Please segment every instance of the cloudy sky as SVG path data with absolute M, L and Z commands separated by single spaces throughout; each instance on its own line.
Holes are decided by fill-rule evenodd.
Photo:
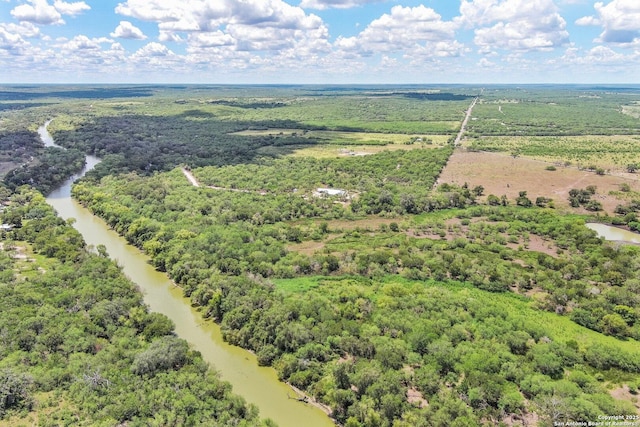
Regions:
M 406 83 L 640 83 L 640 0 L 175 0 L 0 0 L 0 83 Z

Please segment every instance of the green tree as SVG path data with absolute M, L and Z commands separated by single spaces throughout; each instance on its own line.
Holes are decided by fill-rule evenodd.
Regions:
M 159 371 L 180 368 L 187 360 L 188 348 L 188 344 L 183 340 L 173 336 L 166 336 L 157 339 L 151 343 L 148 349 L 136 356 L 131 366 L 131 371 L 138 375 L 154 375 Z
M 12 409 L 23 409 L 21 408 L 31 409 L 33 402 L 30 394 L 30 390 L 34 381 L 30 375 L 21 373 L 17 373 L 10 369 L 4 369 L 0 371 L 0 419 L 2 419 L 7 412 Z

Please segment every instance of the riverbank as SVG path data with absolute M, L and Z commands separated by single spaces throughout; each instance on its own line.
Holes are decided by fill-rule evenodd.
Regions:
M 219 326 L 212 322 L 205 322 L 199 312 L 195 310 L 180 288 L 176 287 L 166 274 L 156 271 L 150 263 L 149 258 L 136 248 L 130 245 L 103 221 L 71 198 L 71 189 L 73 181 L 79 177 L 72 177 L 47 197 L 47 201 L 63 219 L 74 219 L 73 225 L 83 236 L 86 243 L 93 246 L 104 245 L 110 257 L 122 267 L 123 271 L 141 290 L 145 302 L 152 311 L 164 314 L 174 322 L 177 335 L 187 341 L 193 348 L 201 353 L 203 358 L 220 373 L 222 379 L 231 383 L 234 392 L 259 408 L 261 417 L 273 419 L 280 427 L 298 427 L 304 419 L 304 425 L 311 427 L 327 427 L 335 425 L 320 408 L 312 405 L 305 405 L 288 398 L 292 390 L 287 384 L 280 382 L 274 369 L 258 366 L 257 359 L 251 352 L 224 342 Z

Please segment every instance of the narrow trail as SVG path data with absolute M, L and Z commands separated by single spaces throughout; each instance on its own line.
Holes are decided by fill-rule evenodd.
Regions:
M 185 168 L 181 168 L 182 172 L 191 184 L 195 187 L 200 187 L 200 186 L 197 180 L 193 174 L 188 170 Z
M 203 188 L 206 188 L 221 191 L 225 191 L 247 193 L 252 193 L 261 195 L 265 195 L 268 193 L 265 191 L 254 191 L 243 189 L 230 188 L 215 186 L 207 186 Z M 197 187 L 202 187 L 198 181 L 194 175 L 187 169 L 183 167 L 180 169 L 192 186 Z
M 473 109 L 477 102 L 480 96 L 476 96 L 470 105 L 466 112 L 466 114 L 461 126 L 459 133 L 458 133 L 454 142 L 454 146 L 459 146 L 467 124 L 471 116 L 472 112 Z

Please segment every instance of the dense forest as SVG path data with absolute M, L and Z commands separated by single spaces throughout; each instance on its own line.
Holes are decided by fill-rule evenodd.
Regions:
M 559 215 L 550 209 L 517 206 L 517 201 L 506 200 L 507 206 L 474 206 L 431 216 L 398 216 L 376 227 L 364 225 L 351 228 L 333 218 L 358 218 L 352 208 L 333 203 L 323 205 L 300 194 L 281 195 L 193 188 L 178 170 L 151 178 L 129 176 L 105 178 L 92 192 L 86 183 L 75 186 L 76 197 L 151 256 L 155 265 L 179 283 L 204 314 L 221 323 L 227 341 L 255 350 L 261 363 L 275 366 L 281 377 L 333 407 L 336 420 L 353 425 L 396 425 L 442 425 L 455 409 L 459 422 L 474 425 L 484 419 L 500 420 L 508 414 L 531 411 L 551 421 L 550 402 L 562 393 L 563 418 L 586 419 L 608 411 L 633 413 L 635 408 L 614 402 L 597 380 L 597 371 L 640 372 L 640 349 L 635 341 L 620 342 L 589 333 L 586 328 L 619 338 L 640 338 L 638 318 L 638 250 L 634 247 L 612 248 L 585 227 L 583 219 Z M 226 167 L 217 176 L 226 178 L 224 185 L 242 181 L 243 168 Z M 446 187 L 434 194 L 447 194 L 447 201 L 468 191 L 468 203 L 475 203 L 472 190 Z M 297 292 L 287 292 L 287 278 L 318 276 L 330 276 L 308 281 L 300 279 Z M 592 388 L 567 385 L 576 369 Z M 531 243 L 541 241 L 554 250 L 541 252 L 528 249 Z M 399 170 L 380 161 L 377 177 Z M 260 177 L 265 164 L 248 173 L 247 186 L 253 191 L 251 177 Z M 294 249 L 311 242 L 318 249 L 307 255 Z M 493 368 L 475 365 L 489 356 L 495 356 Z M 509 361 L 519 368 L 518 374 L 502 371 Z M 547 381 L 533 392 L 529 381 Z M 207 168 L 194 171 L 197 176 L 209 177 Z M 311 168 L 301 161 L 300 175 Z M 535 294 L 534 299 L 507 296 Z M 500 298 L 472 290 L 503 294 Z M 549 322 L 544 327 L 538 323 L 541 315 Z M 290 166 L 286 172 L 294 176 L 296 168 Z M 447 384 L 456 391 L 444 393 Z M 325 178 L 337 176 L 332 169 Z M 414 396 L 413 404 L 403 396 Z
M 54 189 L 71 175 L 79 171 L 85 165 L 84 154 L 79 150 L 65 150 L 54 147 L 44 147 L 37 133 L 23 129 L 13 131 L 5 130 L 0 132 L 0 165 L 4 165 L 3 169 L 9 169 L 4 173 L 3 183 L 12 190 L 27 183 L 42 192 L 47 193 Z
M 599 415 L 636 415 L 640 378 L 640 248 L 606 242 L 584 224 L 589 219 L 637 228 L 640 194 L 619 191 L 621 203 L 612 217 L 595 209 L 565 212 L 556 209 L 553 198 L 486 194 L 483 185 L 441 183 L 440 175 L 457 149 L 452 145 L 466 108 L 479 91 L 473 88 L 421 92 L 416 89 L 344 92 L 309 88 L 304 94 L 256 88 L 255 96 L 201 88 L 138 98 L 69 103 L 66 112 L 48 104 L 40 114 L 58 113 L 52 124 L 53 137 L 71 153 L 85 152 L 104 158 L 100 166 L 73 187 L 73 196 L 131 243 L 149 254 L 152 264 L 178 284 L 205 318 L 220 324 L 226 341 L 254 351 L 262 365 L 275 367 L 279 377 L 331 408 L 334 421 L 346 426 L 552 425 L 557 422 L 598 420 Z M 588 99 L 593 108 L 579 106 L 585 92 L 575 89 L 557 93 L 498 88 L 483 92 L 464 141 L 471 148 L 510 153 L 505 158 L 550 153 L 559 158 L 573 153 L 567 136 L 625 134 L 629 145 L 639 132 L 638 119 L 621 113 L 621 100 L 603 91 Z M 94 314 L 98 301 L 81 305 L 82 296 L 69 299 L 93 326 L 96 340 L 114 337 L 125 346 L 117 365 L 137 381 L 180 377 L 183 369 L 211 384 L 213 376 L 184 344 L 179 344 L 166 321 L 141 309 L 139 295 L 127 306 L 120 295 L 108 294 L 111 304 Z M 5 209 L 1 222 L 13 227 L 11 241 L 28 243 L 34 254 L 58 258 L 62 271 L 83 262 L 108 263 L 104 254 L 66 248 L 78 245 L 71 230 L 44 209 Z M 349 148 L 368 133 L 406 134 L 405 142 L 384 141 L 373 152 Z M 216 385 L 233 404 L 232 417 L 259 424 L 255 411 Z M 599 203 L 594 193 L 576 188 L 567 191 L 580 208 Z M 55 283 L 99 282 L 100 268 L 95 279 L 81 280 L 89 269 L 77 267 Z M 62 239 L 30 237 L 30 232 L 46 233 L 47 220 L 65 228 Z M 199 407 L 189 407 L 189 413 L 167 412 L 171 419 L 208 420 Z M 195 359 L 177 363 L 147 362 L 175 351 Z M 125 418 L 136 422 L 149 416 L 150 401 Z M 12 198 L 41 198 L 23 187 Z M 98 408 L 110 408 L 106 400 L 85 398 Z M 427 134 L 447 144 L 426 144 Z M 117 368 L 100 365 L 99 375 Z M 62 389 L 77 386 L 77 382 L 61 382 Z M 11 375 L 29 374 L 13 366 Z M 120 420 L 106 409 L 100 415 Z M 128 343 L 115 328 L 136 342 Z M 496 138 L 524 137 L 505 142 Z M 22 276 L 11 273 L 13 283 Z
M 95 252 L 87 249 L 80 234 L 56 215 L 40 193 L 22 186 L 14 193 L 3 190 L 1 221 L 14 227 L 3 231 L 0 255 L 1 272 L 0 299 L 2 303 L 0 314 L 0 420 L 25 415 L 34 410 L 41 415 L 34 420 L 40 426 L 74 425 L 215 425 L 238 426 L 270 425 L 259 420 L 257 409 L 231 393 L 230 386 L 222 381 L 185 342 L 174 335 L 172 322 L 162 315 L 148 312 L 139 293 L 101 247 Z

